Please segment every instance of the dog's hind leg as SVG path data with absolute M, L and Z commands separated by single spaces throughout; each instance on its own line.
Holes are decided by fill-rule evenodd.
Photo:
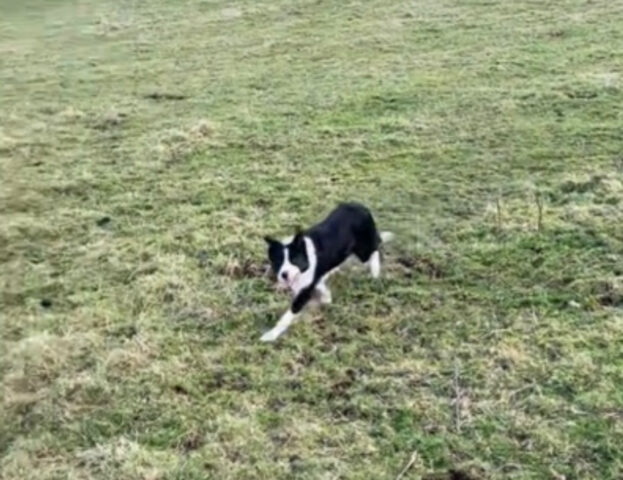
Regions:
M 371 274 L 373 278 L 379 278 L 381 271 L 381 265 L 380 254 L 378 250 L 375 250 L 371 255 L 367 262 L 370 269 Z
M 327 286 L 324 279 L 317 284 L 316 290 L 319 294 L 319 302 L 324 305 L 331 304 L 332 302 L 332 297 L 331 292 Z

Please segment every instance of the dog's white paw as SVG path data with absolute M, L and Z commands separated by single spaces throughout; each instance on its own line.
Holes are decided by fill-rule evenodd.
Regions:
M 261 338 L 259 339 L 263 342 L 272 342 L 276 340 L 280 335 L 281 332 L 277 331 L 274 329 L 272 329 L 263 334 Z

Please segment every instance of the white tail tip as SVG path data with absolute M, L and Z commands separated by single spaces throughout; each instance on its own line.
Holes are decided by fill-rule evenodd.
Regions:
M 380 235 L 382 242 L 388 242 L 394 239 L 396 237 L 395 236 L 392 232 L 386 231 L 382 232 L 381 231 Z

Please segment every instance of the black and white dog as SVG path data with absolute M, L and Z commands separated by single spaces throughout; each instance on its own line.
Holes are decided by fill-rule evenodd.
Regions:
M 331 303 L 331 293 L 326 284 L 326 279 L 340 267 L 352 254 L 369 266 L 372 276 L 377 279 L 380 275 L 381 263 L 379 248 L 382 242 L 390 240 L 393 236 L 390 232 L 378 233 L 373 217 L 368 209 L 362 205 L 354 203 L 343 203 L 332 211 L 326 219 L 305 231 L 298 231 L 293 237 L 280 241 L 265 236 L 265 240 L 268 244 L 268 255 L 274 272 L 280 285 L 291 290 L 294 298 L 290 308 L 281 318 L 274 327 L 262 336 L 261 340 L 267 342 L 276 340 L 292 323 L 313 296 L 317 295 L 321 303 L 326 304 Z

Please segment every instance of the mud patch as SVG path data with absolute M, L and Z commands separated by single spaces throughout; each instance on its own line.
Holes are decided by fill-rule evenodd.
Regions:
M 97 226 L 102 228 L 107 226 L 111 223 L 111 219 L 109 216 L 105 216 L 100 218 L 96 221 L 96 224 Z
M 133 338 L 139 332 L 136 326 L 132 324 L 127 324 L 125 325 L 120 325 L 110 330 L 107 334 L 112 337 L 121 338 Z
M 53 302 L 51 299 L 47 298 L 44 298 L 40 300 L 40 304 L 42 308 L 47 309 L 51 308 L 53 306 Z
M 432 279 L 436 279 L 444 277 L 445 275 L 444 269 L 438 264 L 429 258 L 422 256 L 408 256 L 404 255 L 396 258 L 396 262 L 405 278 L 410 278 L 415 274 L 425 275 Z
M 179 101 L 184 100 L 188 98 L 188 96 L 182 94 L 167 92 L 151 92 L 144 95 L 144 98 L 157 101 Z
M 593 292 L 596 296 L 598 303 L 603 306 L 608 307 L 618 307 L 623 306 L 623 289 L 614 283 L 606 281 L 596 283 L 593 287 Z
M 429 474 L 423 477 L 423 480 L 479 480 L 479 477 L 474 476 L 464 471 L 455 469 L 452 469 L 447 472 Z
M 172 388 L 175 393 L 179 395 L 188 395 L 189 393 L 187 389 L 182 385 L 178 384 L 177 384 L 172 387 Z
M 94 119 L 91 123 L 92 128 L 103 131 L 110 130 L 120 126 L 128 117 L 127 113 L 113 110 L 105 113 Z
M 565 194 L 576 193 L 581 194 L 594 191 L 599 187 L 602 181 L 602 176 L 595 175 L 585 181 L 575 181 L 569 180 L 561 184 L 560 187 L 561 192 Z
M 180 448 L 183 452 L 187 453 L 198 449 L 204 444 L 204 440 L 203 435 L 197 432 L 190 432 L 180 443 Z
M 328 399 L 343 398 L 350 398 L 349 390 L 354 383 L 357 376 L 355 370 L 351 369 L 347 369 L 343 378 L 332 384 L 328 393 Z
M 237 260 L 239 259 L 232 259 L 224 265 L 218 267 L 217 271 L 220 275 L 224 275 L 235 279 L 254 278 L 259 278 L 268 277 L 270 270 L 270 266 L 265 263 L 259 263 L 249 259 Z
M 219 369 L 210 372 L 209 376 L 204 383 L 204 390 L 207 392 L 212 392 L 216 390 L 227 390 L 241 392 L 247 391 L 251 386 L 251 382 L 247 373 L 243 371 L 235 372 L 229 372 Z

